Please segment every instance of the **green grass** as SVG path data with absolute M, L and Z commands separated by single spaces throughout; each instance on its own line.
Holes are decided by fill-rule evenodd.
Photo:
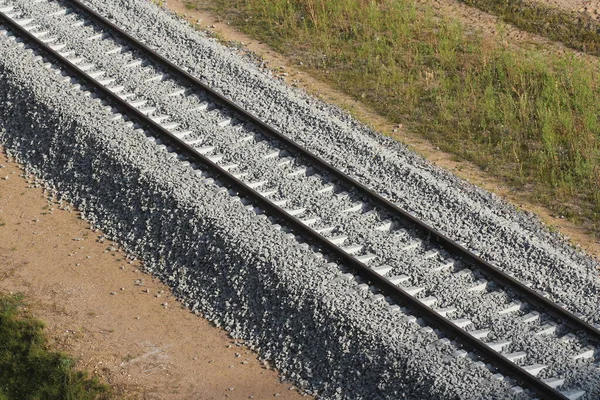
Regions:
M 77 400 L 110 399 L 110 391 L 108 387 L 100 383 L 95 379 L 89 379 L 85 373 L 74 370 L 73 361 L 61 353 L 50 351 L 47 346 L 47 340 L 43 331 L 43 323 L 32 318 L 25 310 L 22 296 L 0 296 L 0 400 L 67 399 Z
M 212 0 L 211 10 L 227 17 L 237 26 L 257 39 L 265 42 L 294 61 L 302 62 L 307 70 L 370 106 L 389 119 L 423 135 L 440 147 L 474 163 L 528 193 L 531 198 L 574 220 L 585 221 L 592 230 L 600 233 L 600 91 L 597 69 L 570 55 L 559 56 L 537 49 L 519 50 L 467 33 L 459 23 L 434 16 L 432 11 L 406 0 Z
M 579 13 L 551 7 L 543 4 L 527 2 L 520 0 L 458 0 L 468 5 L 476 7 L 486 12 L 499 16 L 502 20 L 515 26 L 520 29 L 546 37 L 552 40 L 561 42 L 574 49 L 594 55 L 600 55 L 600 23 L 591 18 L 587 13 Z
M 184 1 L 184 5 L 187 10 L 197 10 L 198 8 L 194 3 L 194 1 Z

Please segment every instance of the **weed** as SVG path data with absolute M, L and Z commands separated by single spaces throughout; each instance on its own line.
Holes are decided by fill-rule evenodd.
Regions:
M 186 1 L 185 0 L 184 5 L 187 10 L 196 10 L 198 9 L 197 5 L 195 5 L 193 1 Z
M 6 296 L 0 296 L 0 399 L 31 399 L 35 398 L 76 399 L 110 399 L 110 389 L 93 378 L 88 378 L 86 373 L 75 371 L 73 367 L 73 360 L 60 353 L 52 352 L 47 349 L 47 340 L 43 332 L 43 323 L 32 318 L 25 310 L 23 299 L 22 295 Z

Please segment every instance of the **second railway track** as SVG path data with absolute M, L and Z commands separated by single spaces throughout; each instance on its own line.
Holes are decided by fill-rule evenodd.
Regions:
M 598 327 L 573 314 L 490 264 L 306 150 L 140 43 L 88 8 L 76 1 L 0 1 L 0 21 L 6 30 L 30 45 L 64 74 L 65 85 L 78 84 L 97 94 L 124 124 L 133 124 L 178 159 L 238 197 L 256 214 L 264 214 L 297 240 L 345 270 L 340 279 L 356 280 L 360 290 L 371 292 L 374 301 L 390 302 L 390 312 L 412 320 L 439 337 L 439 344 L 456 346 L 455 357 L 472 357 L 474 365 L 489 369 L 513 388 L 511 392 L 551 399 L 593 399 L 595 395 L 580 389 L 567 378 L 572 370 L 587 368 L 597 362 L 600 333 Z M 544 351 L 528 349 L 523 334 L 532 335 Z

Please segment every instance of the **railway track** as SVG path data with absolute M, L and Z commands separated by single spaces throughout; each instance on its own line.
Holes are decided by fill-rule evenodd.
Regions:
M 596 365 L 600 330 L 489 263 L 305 149 L 118 28 L 102 16 L 75 0 L 22 2 L 0 1 L 0 23 L 7 34 L 35 49 L 51 68 L 64 75 L 65 85 L 79 85 L 114 111 L 114 118 L 145 132 L 151 140 L 172 154 L 174 162 L 186 163 L 209 182 L 217 183 L 247 206 L 252 212 L 269 218 L 302 246 L 308 247 L 342 268 L 339 279 L 357 280 L 358 289 L 370 294 L 374 301 L 388 302 L 390 312 L 413 321 L 439 338 L 435 342 L 441 346 L 457 346 L 455 357 L 471 357 L 474 366 L 489 369 L 496 379 L 506 381 L 513 393 L 524 392 L 545 399 L 591 399 L 593 395 L 577 388 L 577 382 L 569 382 L 566 371 Z M 550 351 L 530 351 L 525 344 L 524 331 Z

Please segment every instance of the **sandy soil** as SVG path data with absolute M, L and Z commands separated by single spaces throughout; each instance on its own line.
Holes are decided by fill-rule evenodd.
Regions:
M 288 383 L 280 383 L 276 372 L 261 363 L 252 351 L 229 338 L 226 333 L 186 310 L 172 296 L 166 286 L 138 270 L 139 262 L 129 262 L 116 244 L 101 238 L 103 233 L 90 230 L 89 224 L 80 219 L 77 212 L 48 201 L 40 188 L 35 188 L 22 177 L 23 172 L 16 163 L 8 161 L 0 147 L 0 293 L 21 292 L 27 296 L 33 315 L 45 322 L 53 347 L 78 359 L 77 366 L 101 377 L 115 388 L 118 398 L 153 399 L 264 399 L 271 398 L 294 399 L 305 398 Z
M 442 151 L 427 140 L 392 123 L 368 107 L 340 91 L 313 77 L 296 64 L 266 45 L 231 27 L 227 21 L 203 9 L 191 10 L 186 7 L 184 0 L 169 0 L 166 6 L 202 29 L 215 33 L 223 40 L 243 44 L 243 51 L 249 51 L 261 57 L 274 74 L 292 86 L 301 88 L 327 102 L 335 104 L 349 111 L 360 120 L 383 134 L 396 138 L 435 164 L 478 186 L 494 193 L 524 210 L 537 214 L 544 223 L 557 229 L 576 245 L 581 247 L 594 257 L 600 258 L 600 241 L 596 238 L 584 227 L 561 218 L 542 206 L 531 203 L 521 189 L 514 189 L 502 181 L 487 174 L 475 165 L 465 161 L 457 161 L 454 155 Z M 422 0 L 436 3 L 440 10 L 461 19 L 477 29 L 486 28 L 485 34 L 499 35 L 498 25 L 502 23 L 495 17 L 464 5 L 455 0 Z M 513 40 L 514 45 L 525 45 L 532 42 L 548 44 L 558 51 L 572 51 L 545 39 L 518 30 L 513 27 L 505 26 L 501 31 L 507 32 L 505 38 Z M 548 0 L 559 2 L 584 3 L 580 0 Z M 194 4 L 207 4 L 211 0 L 195 0 Z

